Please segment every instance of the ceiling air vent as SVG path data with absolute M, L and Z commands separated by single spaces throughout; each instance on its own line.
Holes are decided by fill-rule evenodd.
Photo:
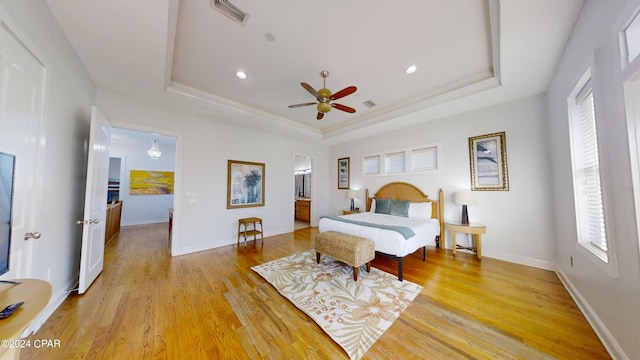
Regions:
M 373 101 L 369 100 L 368 100 L 363 103 L 363 104 L 369 108 L 372 108 L 376 106 L 376 105 Z
M 219 11 L 223 14 L 241 25 L 245 24 L 249 16 L 248 14 L 237 8 L 237 7 L 225 0 L 211 0 L 210 5 Z

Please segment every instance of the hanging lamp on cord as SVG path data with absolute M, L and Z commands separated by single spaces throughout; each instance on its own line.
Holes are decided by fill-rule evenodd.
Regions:
M 152 145 L 151 148 L 147 150 L 148 155 L 153 159 L 155 160 L 159 158 L 162 154 L 158 146 L 158 141 L 159 140 L 155 139 L 152 141 Z

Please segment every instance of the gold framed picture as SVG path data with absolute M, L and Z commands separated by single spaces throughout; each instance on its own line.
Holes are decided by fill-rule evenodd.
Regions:
M 251 207 L 264 206 L 265 202 L 265 184 L 264 180 L 265 172 L 265 163 L 259 163 L 232 160 L 228 160 L 227 209 Z
M 469 138 L 470 167 L 471 177 L 471 190 L 484 190 L 505 191 L 509 190 L 505 132 L 498 132 Z

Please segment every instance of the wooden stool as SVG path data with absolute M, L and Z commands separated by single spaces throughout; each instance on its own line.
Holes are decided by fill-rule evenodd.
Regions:
M 373 240 L 334 231 L 329 231 L 317 234 L 315 241 L 316 259 L 319 264 L 321 253 L 334 258 L 353 267 L 353 275 L 354 281 L 357 281 L 358 273 L 358 267 L 366 263 L 366 271 L 370 272 L 370 261 L 375 258 L 375 244 Z
M 238 236 L 237 245 L 239 245 L 240 237 L 243 236 L 244 238 L 244 245 L 246 246 L 247 237 L 253 236 L 254 243 L 257 239 L 256 236 L 260 235 L 263 244 L 264 240 L 263 235 L 262 219 L 257 217 L 251 217 L 249 218 L 245 218 L 239 219 L 238 232 Z M 252 225 L 252 228 L 249 228 L 249 225 Z M 244 230 L 241 229 L 244 225 Z M 259 230 L 257 226 L 257 225 L 259 225 Z

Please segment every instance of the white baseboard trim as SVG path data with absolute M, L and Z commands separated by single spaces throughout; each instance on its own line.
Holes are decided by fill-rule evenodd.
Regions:
M 191 246 L 181 247 L 172 249 L 172 256 L 177 256 L 184 255 L 196 252 L 208 250 L 220 247 L 232 245 L 236 245 L 237 241 L 237 237 L 229 238 L 216 241 L 198 244 Z M 267 232 L 263 234 L 265 238 L 278 235 L 292 232 L 292 228 L 288 228 L 284 229 L 279 229 Z M 260 238 L 258 238 L 258 242 L 261 242 Z M 241 239 L 241 245 L 244 243 Z M 248 242 L 250 241 L 253 242 L 252 238 Z
M 162 219 L 153 219 L 141 220 L 121 222 L 121 226 L 126 226 L 145 225 L 150 224 L 167 223 L 168 225 L 168 219 L 164 218 Z
M 556 270 L 556 266 L 555 262 L 548 261 L 544 260 L 521 256 L 507 253 L 497 252 L 493 252 L 491 253 L 483 253 L 483 257 L 488 257 L 506 261 L 518 264 L 529 266 L 546 270 L 554 271 Z
M 591 326 L 594 330 L 606 349 L 613 359 L 626 360 L 630 359 L 604 324 L 596 313 L 573 285 L 568 277 L 564 275 L 560 267 L 556 267 L 556 273 L 560 280 L 571 296 Z

